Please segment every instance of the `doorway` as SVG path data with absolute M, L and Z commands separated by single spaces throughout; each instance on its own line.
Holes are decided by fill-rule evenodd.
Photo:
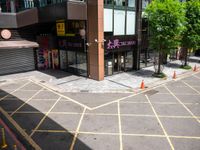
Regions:
M 125 52 L 116 52 L 118 53 L 114 53 L 114 71 L 113 69 L 114 73 L 114 74 L 120 72 L 124 72 L 125 70 Z

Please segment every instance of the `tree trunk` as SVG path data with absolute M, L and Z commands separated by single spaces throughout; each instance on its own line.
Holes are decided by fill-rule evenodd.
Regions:
M 185 61 L 184 66 L 187 66 L 188 64 L 188 60 L 187 62 L 188 58 L 188 48 L 184 47 L 185 55 Z
M 158 70 L 157 74 L 160 74 L 161 72 L 161 52 L 159 51 L 158 66 Z

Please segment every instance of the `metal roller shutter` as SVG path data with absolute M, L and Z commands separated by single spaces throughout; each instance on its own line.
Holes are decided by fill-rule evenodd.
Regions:
M 7 74 L 20 72 L 34 70 L 35 68 L 34 60 L 34 56 L 33 49 L 32 48 L 29 48 L 25 49 L 0 49 L 0 75 L 2 75 Z

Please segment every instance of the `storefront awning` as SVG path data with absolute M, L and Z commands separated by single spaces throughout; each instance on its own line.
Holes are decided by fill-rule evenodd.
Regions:
M 19 48 L 17 49 L 24 48 L 35 48 L 39 47 L 39 44 L 36 42 L 35 42 L 24 40 L 20 41 L 0 41 L 0 49 L 8 49 Z

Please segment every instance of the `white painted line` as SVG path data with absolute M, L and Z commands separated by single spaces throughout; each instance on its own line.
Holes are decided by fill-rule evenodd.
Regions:
M 70 150 L 73 150 L 75 145 L 75 143 L 77 139 L 78 134 L 80 129 L 81 124 L 86 110 L 86 108 L 84 108 L 82 115 L 79 121 L 79 123 L 76 130 L 75 135 L 74 135 L 72 143 L 70 147 Z
M 43 88 L 38 91 L 31 97 L 26 101 L 19 107 L 14 111 L 12 113 L 10 116 L 12 116 L 20 109 L 25 105 L 31 100 L 32 100 L 32 98 L 36 96 L 38 94 L 43 90 Z
M 30 83 L 30 81 L 26 83 L 21 86 L 10 93 L 5 96 L 1 98 L 0 97 L 0 101 L 1 101 L 6 98 L 10 95 L 24 87 Z
M 172 150 L 175 150 L 173 145 L 164 127 L 161 121 L 158 116 L 157 111 L 156 113 L 155 109 L 152 104 L 150 100 L 147 95 L 145 95 L 149 103 L 150 104 L 153 111 L 162 129 L 165 135 Z
M 200 95 L 200 92 L 187 83 L 184 81 L 182 81 L 183 83 L 192 89 Z
M 35 130 L 37 130 L 39 128 L 46 118 L 51 111 L 56 105 L 60 100 L 61 98 L 60 96 L 58 99 L 48 111 L 43 118 L 42 118 L 38 124 L 35 128 L 30 135 L 31 138 L 35 132 Z
M 122 132 L 121 119 L 121 115 L 120 117 L 121 113 L 120 108 L 120 103 L 119 100 L 117 104 L 118 108 L 118 116 L 119 130 L 119 134 L 120 146 L 120 150 L 123 150 L 123 145 Z
M 167 86 L 164 87 L 172 94 L 170 95 L 173 95 L 180 104 L 189 112 L 192 117 L 194 117 L 197 122 L 200 123 L 200 121 L 190 110 L 177 96 L 170 90 L 169 90 Z
M 81 106 L 90 110 L 91 110 L 91 108 L 83 104 L 78 102 L 75 100 L 71 98 L 61 94 L 53 90 L 48 87 L 47 87 L 40 83 L 38 83 L 30 79 L 30 81 L 48 90 L 49 91 L 50 91 L 55 94 L 60 96 L 61 97 L 68 99 L 68 100 Z

